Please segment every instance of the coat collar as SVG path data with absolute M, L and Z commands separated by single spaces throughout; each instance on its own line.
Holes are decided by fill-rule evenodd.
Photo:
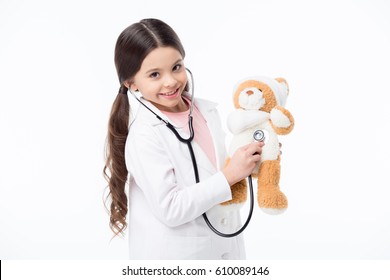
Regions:
M 141 104 L 139 104 L 139 108 L 135 114 L 135 118 L 140 117 L 146 120 L 149 124 L 153 125 L 165 125 L 165 123 L 160 120 L 146 108 Z M 215 109 L 218 104 L 204 99 L 199 98 L 195 98 L 193 102 L 195 107 L 196 106 L 205 118 L 207 121 L 207 115 Z M 166 121 L 171 122 L 169 118 L 150 102 L 145 99 L 141 97 L 141 101 L 153 112 L 159 116 Z M 190 96 L 186 93 L 185 94 L 190 100 Z

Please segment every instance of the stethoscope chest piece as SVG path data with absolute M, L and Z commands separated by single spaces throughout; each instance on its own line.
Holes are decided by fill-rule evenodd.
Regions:
M 257 130 L 253 133 L 253 137 L 255 141 L 259 142 L 261 141 L 265 143 L 267 142 L 269 138 L 269 134 L 268 131 L 259 129 Z

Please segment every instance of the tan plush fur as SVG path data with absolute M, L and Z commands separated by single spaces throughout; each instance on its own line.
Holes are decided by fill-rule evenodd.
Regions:
M 276 160 L 264 161 L 260 167 L 258 181 L 258 203 L 260 208 L 271 209 L 284 209 L 288 207 L 288 202 L 286 196 L 280 190 L 279 184 L 280 176 L 280 157 Z
M 292 114 L 286 109 L 279 105 L 275 107 L 275 108 L 282 112 L 290 121 L 290 126 L 286 127 L 279 127 L 275 126 L 270 120 L 270 123 L 276 134 L 281 135 L 285 135 L 289 133 L 293 130 L 294 126 L 294 120 Z
M 264 83 L 259 81 L 253 80 L 247 80 L 238 86 L 233 98 L 234 100 L 234 104 L 235 108 L 240 108 L 239 102 L 238 101 L 239 93 L 246 88 L 251 87 L 255 87 L 262 91 L 265 99 L 268 101 L 266 103 L 261 110 L 269 113 L 273 107 L 274 108 L 277 104 L 277 102 L 275 97 L 270 87 Z
M 264 126 L 261 121 L 248 128 L 249 130 L 258 126 L 262 126 L 261 129 L 266 129 L 270 134 L 271 132 L 279 145 L 276 135 L 285 135 L 291 132 L 294 127 L 294 119 L 292 115 L 287 109 L 280 105 L 276 98 L 275 94 L 280 94 L 280 88 L 276 87 L 278 92 L 274 93 L 271 87 L 266 83 L 267 79 L 259 80 L 253 79 L 249 79 L 240 83 L 234 93 L 233 98 L 234 106 L 238 109 L 251 110 L 254 108 L 246 108 L 241 106 L 239 98 L 240 94 L 244 94 L 246 89 L 251 88 L 256 88 L 260 90 L 265 101 L 265 104 L 257 110 L 269 113 L 269 119 L 264 121 L 269 123 L 269 126 Z M 263 157 L 258 171 L 252 173 L 252 177 L 257 179 L 258 188 L 257 193 L 258 206 L 267 213 L 272 214 L 278 214 L 284 211 L 288 206 L 288 201 L 286 196 L 280 189 L 279 183 L 281 171 L 280 158 L 280 151 L 273 148 L 274 156 Z M 246 179 L 235 184 L 231 187 L 232 195 L 232 200 L 223 203 L 222 205 L 241 204 L 247 200 L 247 184 Z M 279 85 L 288 94 L 278 98 L 286 98 L 289 93 L 289 88 L 285 78 L 277 78 L 273 80 L 284 85 Z M 238 130 L 234 136 L 243 133 Z M 275 141 L 273 145 L 269 147 L 275 147 Z M 247 144 L 239 142 L 234 142 L 241 144 Z M 230 158 L 226 162 L 227 165 Z
M 227 205 L 237 203 L 243 203 L 246 201 L 247 197 L 247 181 L 244 179 L 239 182 L 231 186 L 232 198 L 231 200 L 221 203 L 221 205 Z
M 280 83 L 282 83 L 286 85 L 287 87 L 287 94 L 289 94 L 289 87 L 287 82 L 286 79 L 279 77 L 274 79 Z
M 239 182 L 231 186 L 232 195 L 232 199 L 223 203 L 220 204 L 222 205 L 227 205 L 235 203 L 242 203 L 246 201 L 247 197 L 247 183 L 245 179 L 244 179 Z M 230 159 L 228 159 L 225 164 L 226 165 L 229 163 Z

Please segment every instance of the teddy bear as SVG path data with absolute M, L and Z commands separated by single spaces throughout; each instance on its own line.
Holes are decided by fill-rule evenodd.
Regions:
M 294 126 L 294 120 L 292 115 L 285 107 L 286 102 L 289 92 L 289 88 L 287 82 L 284 78 L 271 78 L 262 76 L 258 77 L 247 78 L 239 82 L 234 89 L 233 99 L 235 110 L 228 115 L 227 122 L 227 127 L 233 135 L 228 152 L 229 156 L 226 163 L 228 162 L 236 150 L 240 147 L 255 141 L 254 137 L 263 136 L 263 140 L 265 144 L 262 148 L 261 159 L 252 172 L 252 176 L 257 179 L 257 199 L 259 207 L 266 213 L 271 214 L 279 214 L 285 211 L 288 206 L 288 201 L 286 196 L 280 189 L 279 185 L 280 177 L 280 144 L 278 139 L 278 135 L 285 135 L 291 132 Z M 241 206 L 246 201 L 247 193 L 247 183 L 245 179 L 231 186 L 232 196 L 232 200 L 223 203 L 222 205 L 237 205 Z

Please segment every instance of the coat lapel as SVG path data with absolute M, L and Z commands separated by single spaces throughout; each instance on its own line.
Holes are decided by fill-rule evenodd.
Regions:
M 226 153 L 225 146 L 225 136 L 222 130 L 220 120 L 216 108 L 217 104 L 203 99 L 195 99 L 194 107 L 195 105 L 206 120 L 208 128 L 209 128 L 215 150 L 217 169 L 213 165 L 201 147 L 194 141 L 191 142 L 196 158 L 199 171 L 203 170 L 206 174 L 211 175 L 222 168 L 220 167 L 224 164 Z M 150 112 L 145 112 L 141 117 L 147 117 L 152 125 L 166 125 Z M 142 101 L 155 113 L 165 120 L 172 121 L 152 104 L 144 99 Z M 182 137 L 187 138 L 189 137 L 188 133 L 185 133 L 182 129 L 178 128 L 177 130 Z M 191 161 L 190 153 L 185 153 L 184 156 Z M 140 106 L 141 111 L 146 110 L 141 104 Z

